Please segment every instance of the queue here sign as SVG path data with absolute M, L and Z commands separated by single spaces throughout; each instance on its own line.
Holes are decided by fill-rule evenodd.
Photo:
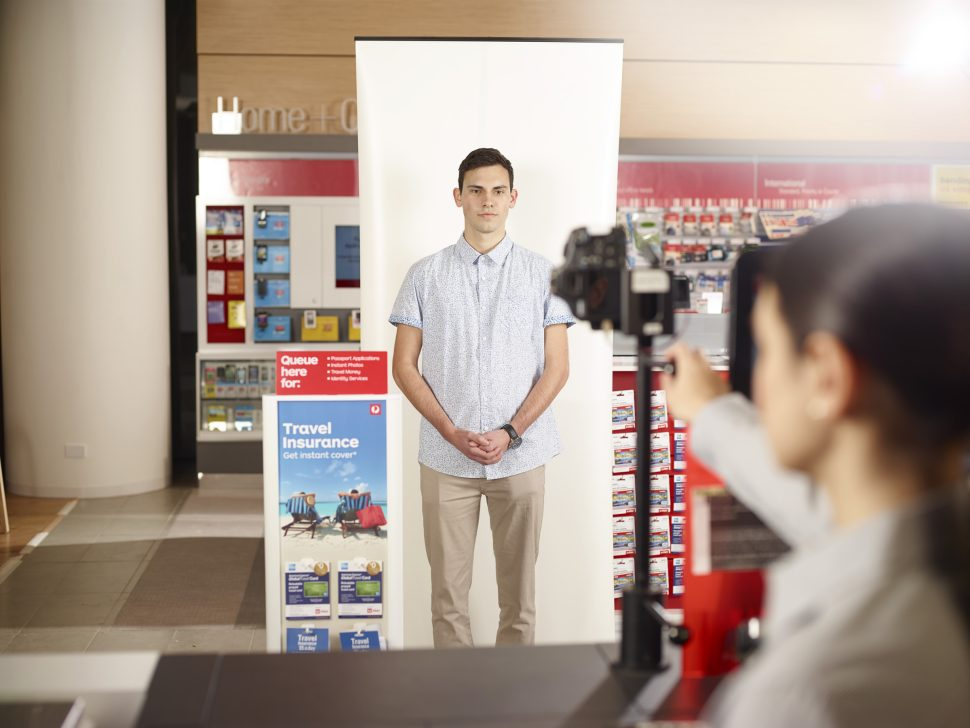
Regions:
M 276 394 L 280 396 L 307 395 L 376 395 L 387 394 L 387 352 L 339 351 L 278 351 L 276 365 Z

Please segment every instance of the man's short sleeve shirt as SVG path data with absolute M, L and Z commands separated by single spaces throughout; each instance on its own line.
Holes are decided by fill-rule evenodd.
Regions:
M 494 430 L 511 420 L 544 370 L 544 330 L 548 325 L 576 323 L 565 301 L 550 294 L 551 263 L 541 256 L 515 244 L 508 236 L 488 254 L 479 254 L 462 236 L 457 243 L 415 263 L 406 275 L 389 318 L 393 325 L 403 324 L 422 329 L 421 374 L 456 427 L 480 433 Z M 559 452 L 560 442 L 552 411 L 549 407 L 522 436 L 522 446 L 506 452 L 500 462 L 486 466 L 472 461 L 448 443 L 426 419 L 421 420 L 419 462 L 437 471 L 460 477 L 496 479 L 522 473 L 544 464 Z

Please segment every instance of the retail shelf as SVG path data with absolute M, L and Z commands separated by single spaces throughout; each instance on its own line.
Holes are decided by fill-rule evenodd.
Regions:
M 262 441 L 262 430 L 258 429 L 251 431 L 229 431 L 225 432 L 213 431 L 198 431 L 197 436 L 197 442 L 231 442 Z

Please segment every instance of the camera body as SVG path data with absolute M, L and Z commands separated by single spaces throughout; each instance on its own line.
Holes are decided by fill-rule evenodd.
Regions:
M 577 318 L 588 321 L 594 329 L 617 329 L 632 336 L 647 337 L 673 333 L 673 306 L 674 278 L 669 271 L 661 268 L 658 259 L 655 266 L 628 268 L 626 254 L 627 242 L 623 227 L 617 226 L 606 235 L 592 235 L 585 227 L 573 230 L 565 246 L 563 264 L 552 272 L 552 292 L 565 300 Z

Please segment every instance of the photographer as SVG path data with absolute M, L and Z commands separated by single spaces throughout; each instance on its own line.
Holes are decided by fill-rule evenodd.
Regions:
M 672 415 L 693 421 L 692 446 L 700 458 L 723 476 L 731 491 L 796 547 L 769 569 L 762 645 L 757 653 L 719 689 L 709 706 L 708 719 L 718 726 L 970 726 L 970 528 L 965 470 L 970 428 L 970 220 L 963 213 L 925 206 L 903 205 L 856 210 L 809 232 L 782 250 L 761 287 L 752 320 L 757 349 L 753 387 L 757 410 L 739 395 L 732 395 L 699 355 L 678 344 L 669 352 L 678 372 L 663 381 Z

